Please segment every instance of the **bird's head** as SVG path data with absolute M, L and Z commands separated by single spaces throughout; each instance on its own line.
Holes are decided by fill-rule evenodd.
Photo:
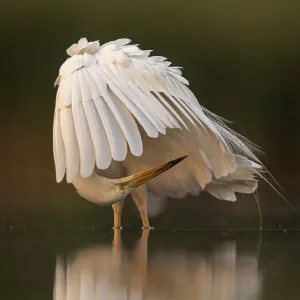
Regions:
M 99 205 L 109 205 L 119 201 L 123 199 L 133 191 L 140 186 L 146 183 L 155 177 L 168 170 L 176 165 L 183 160 L 187 156 L 184 156 L 166 163 L 144 171 L 137 173 L 133 175 L 117 179 L 112 179 L 100 176 L 94 173 L 88 178 L 84 178 L 77 176 L 73 183 L 78 192 L 82 197 L 91 202 L 95 203 Z

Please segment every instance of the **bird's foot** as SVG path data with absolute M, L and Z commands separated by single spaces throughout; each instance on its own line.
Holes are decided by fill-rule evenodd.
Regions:
M 115 230 L 122 230 L 123 229 L 122 226 L 113 226 L 112 229 Z

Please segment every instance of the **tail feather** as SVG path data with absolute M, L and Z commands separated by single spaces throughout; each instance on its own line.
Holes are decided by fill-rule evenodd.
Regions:
M 206 191 L 215 197 L 221 200 L 233 201 L 237 201 L 235 193 L 241 193 L 250 194 L 254 192 L 257 188 L 257 180 L 256 175 L 263 171 L 263 167 L 257 163 L 252 161 L 245 157 L 240 155 L 234 155 L 237 165 L 236 171 L 223 178 L 215 179 L 206 187 Z

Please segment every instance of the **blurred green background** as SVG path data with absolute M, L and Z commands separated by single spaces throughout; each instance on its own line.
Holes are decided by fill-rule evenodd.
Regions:
M 80 198 L 72 186 L 65 183 L 56 184 L 52 151 L 52 122 L 56 91 L 53 86 L 60 66 L 67 57 L 65 50 L 84 36 L 91 40 L 98 40 L 102 43 L 127 36 L 144 49 L 154 49 L 153 55 L 166 56 L 174 64 L 184 67 L 184 75 L 190 82 L 190 86 L 204 107 L 234 122 L 232 127 L 260 146 L 266 154 L 261 157 L 262 161 L 285 190 L 287 199 L 299 208 L 299 125 L 300 17 L 300 1 L 174 1 L 144 1 L 140 0 L 114 1 L 5 1 L 0 2 L 1 70 L 0 77 L 1 99 L 1 187 L 0 218 L 2 228 L 14 227 L 71 229 L 112 226 L 112 207 L 100 208 Z M 170 200 L 167 211 L 157 219 L 152 220 L 153 225 L 164 228 L 201 228 L 258 227 L 258 216 L 256 202 L 252 196 L 240 197 L 236 204 L 217 200 L 206 194 L 196 198 Z M 300 228 L 299 214 L 291 209 L 269 186 L 262 182 L 259 192 L 265 226 L 274 228 L 279 225 Z M 123 220 L 125 226 L 140 226 L 136 210 L 129 198 L 126 202 Z

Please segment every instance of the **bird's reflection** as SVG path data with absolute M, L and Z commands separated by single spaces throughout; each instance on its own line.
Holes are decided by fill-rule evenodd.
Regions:
M 260 277 L 258 271 L 258 262 L 256 255 L 237 255 L 236 242 L 226 242 L 216 246 L 208 253 L 188 253 L 184 251 L 155 251 L 148 260 L 148 242 L 149 230 L 144 230 L 133 251 L 127 251 L 122 247 L 121 234 L 120 230 L 114 230 L 113 248 L 101 246 L 86 248 L 74 255 L 62 256 L 57 257 L 54 291 L 54 300 L 85 300 L 144 299 L 173 299 L 237 300 L 260 299 Z

